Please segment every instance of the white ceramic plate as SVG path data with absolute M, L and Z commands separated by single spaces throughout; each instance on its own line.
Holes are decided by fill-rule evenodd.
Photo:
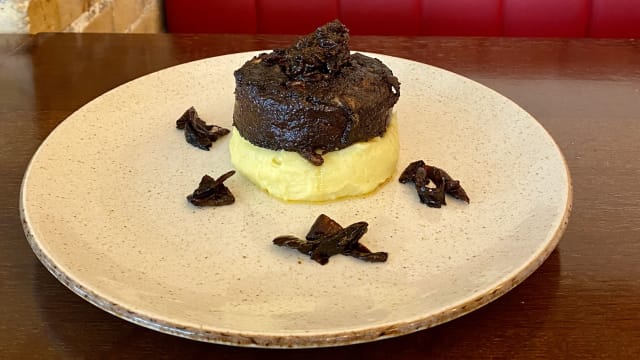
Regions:
M 31 160 L 22 185 L 21 206 L 26 237 L 38 258 L 62 283 L 94 305 L 124 319 L 155 330 L 197 340 L 245 346 L 276 347 L 319 347 L 365 342 L 414 332 L 459 317 L 502 295 L 532 273 L 554 249 L 566 225 L 571 203 L 570 179 L 563 157 L 552 139 L 536 120 L 507 98 L 471 80 L 432 66 L 377 54 L 401 80 L 401 98 L 396 107 L 400 129 L 401 151 L 396 177 L 370 196 L 322 204 L 285 203 L 268 196 L 237 174 L 226 182 L 236 197 L 235 205 L 218 208 L 194 208 L 185 199 L 205 173 L 216 177 L 232 168 L 227 148 L 228 137 L 216 142 L 209 153 L 188 145 L 174 122 L 192 104 L 206 121 L 230 128 L 234 101 L 234 71 L 253 55 L 244 53 L 196 61 L 149 74 L 106 93 L 75 112 L 52 132 Z M 335 255 L 324 267 L 295 251 L 274 246 L 271 239 L 284 234 L 303 236 L 317 216 L 323 212 L 345 226 L 360 220 L 369 222 L 369 230 L 361 242 L 374 251 L 388 251 L 388 262 L 375 264 Z M 418 158 L 445 169 L 461 182 L 471 197 L 470 205 L 451 199 L 446 207 L 434 210 L 419 203 L 413 186 L 400 184 L 396 178 L 405 166 Z

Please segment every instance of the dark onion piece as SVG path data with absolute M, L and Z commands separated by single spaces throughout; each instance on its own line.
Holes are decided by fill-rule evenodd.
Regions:
M 439 208 L 446 203 L 445 193 L 450 195 L 457 199 L 470 203 L 470 199 L 458 180 L 455 180 L 443 169 L 425 164 L 423 160 L 418 160 L 409 164 L 399 177 L 399 182 L 404 183 L 413 182 L 421 202 L 430 207 Z M 434 183 L 435 187 L 429 187 L 430 182 Z
M 356 245 L 360 239 L 367 231 L 368 224 L 365 222 L 357 222 L 335 233 L 322 238 L 316 243 L 318 243 L 312 250 L 310 255 L 312 259 L 323 265 L 329 261 L 329 257 L 338 254 L 348 253 L 357 246 Z
M 348 253 L 348 255 L 349 255 L 364 261 L 373 262 L 384 262 L 388 259 L 388 254 L 385 252 L 362 252 L 357 250 L 353 250 Z
M 368 224 L 365 222 L 358 222 L 344 228 L 326 215 L 321 214 L 316 220 L 309 231 L 306 237 L 306 241 L 291 235 L 279 236 L 273 240 L 274 245 L 289 247 L 309 256 L 315 261 L 323 265 L 327 264 L 330 257 L 337 254 L 341 254 L 354 257 L 369 262 L 383 262 L 387 260 L 388 256 L 387 252 L 379 252 L 373 253 L 365 246 L 358 242 L 367 231 Z
M 318 240 L 329 235 L 336 233 L 343 229 L 339 224 L 325 214 L 320 214 L 311 227 L 306 237 L 306 241 L 311 241 Z
M 284 74 L 291 80 L 290 84 L 296 86 L 301 84 L 296 81 L 316 81 L 326 79 L 340 71 L 342 67 L 347 66 L 350 60 L 349 39 L 348 29 L 337 19 L 316 29 L 313 33 L 299 39 L 292 47 L 284 49 L 277 49 L 263 58 L 267 64 L 279 66 Z
M 280 246 L 283 246 L 295 249 L 304 254 L 309 255 L 313 249 L 313 243 L 306 241 L 290 235 L 281 236 L 274 239 L 273 243 Z
M 415 178 L 415 187 L 421 202 L 430 207 L 439 208 L 443 205 L 446 205 L 444 186 L 444 182 L 440 180 L 438 182 L 434 181 L 437 187 L 433 188 L 427 186 L 429 180 L 427 176 L 427 172 L 422 166 L 416 169 Z
M 425 165 L 424 161 L 420 160 L 419 160 L 409 164 L 405 170 L 402 173 L 399 178 L 400 183 L 414 182 L 415 184 L 415 178 L 416 172 L 419 167 L 424 167 Z
M 299 154 L 308 161 L 314 165 L 319 166 L 323 164 L 324 160 L 322 156 L 323 154 L 322 152 L 318 153 L 312 149 L 300 149 Z
M 208 175 L 204 175 L 201 180 L 197 189 L 195 189 L 193 193 L 187 196 L 188 201 L 197 206 L 220 206 L 233 204 L 235 202 L 235 198 L 231 192 L 223 183 L 223 182 L 236 173 L 232 170 L 224 174 L 217 179 L 212 178 Z
M 194 107 L 192 105 L 176 122 L 176 128 L 184 130 L 185 138 L 188 143 L 203 150 L 209 150 L 213 143 L 219 138 L 229 133 L 231 130 L 214 125 L 208 125 L 198 115 Z
M 454 180 L 449 177 L 449 180 L 445 179 L 445 192 L 450 195 L 457 199 L 470 203 L 470 200 L 468 196 L 458 180 Z M 445 172 L 444 174 L 448 176 Z

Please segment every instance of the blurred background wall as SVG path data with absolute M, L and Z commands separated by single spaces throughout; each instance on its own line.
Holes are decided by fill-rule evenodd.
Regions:
M 164 19 L 162 5 L 162 0 L 0 0 L 0 32 L 9 33 L 30 33 L 63 31 L 64 32 L 109 32 L 132 33 L 148 33 L 164 31 Z

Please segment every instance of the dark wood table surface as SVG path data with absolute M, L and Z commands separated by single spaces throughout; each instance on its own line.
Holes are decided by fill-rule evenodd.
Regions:
M 569 225 L 558 247 L 538 270 L 515 289 L 486 306 L 456 320 L 417 333 L 366 344 L 323 349 L 291 350 L 253 349 L 202 343 L 162 334 L 119 319 L 89 304 L 59 283 L 37 260 L 24 237 L 18 210 L 19 189 L 28 161 L 49 132 L 72 112 L 108 90 L 144 74 L 192 60 L 229 53 L 285 46 L 292 40 L 292 36 L 196 35 L 41 34 L 37 35 L 0 35 L 0 358 L 91 358 L 186 357 L 302 359 L 470 358 L 640 358 L 640 140 L 640 40 L 556 40 L 552 39 L 353 37 L 351 47 L 416 60 L 451 70 L 487 85 L 510 98 L 536 117 L 555 139 L 567 159 L 573 180 L 574 208 Z

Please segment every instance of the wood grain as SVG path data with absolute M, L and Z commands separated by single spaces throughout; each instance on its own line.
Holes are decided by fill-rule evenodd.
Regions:
M 640 175 L 640 42 L 636 40 L 596 40 L 560 39 L 353 37 L 353 48 L 412 59 L 454 71 L 491 87 L 517 102 L 541 122 L 564 152 L 574 183 L 574 209 L 568 228 L 556 251 L 530 278 L 498 300 L 466 316 L 434 328 L 398 338 L 366 344 L 328 349 L 302 350 L 260 350 L 205 344 L 161 334 L 123 321 L 96 308 L 69 291 L 46 271 L 29 249 L 20 225 L 18 206 L 20 181 L 31 156 L 50 131 L 72 112 L 105 91 L 144 74 L 184 62 L 229 53 L 285 46 L 294 36 L 203 35 L 40 34 L 36 36 L 0 35 L 0 306 L 0 358 L 202 358 L 331 359 L 444 358 L 640 358 L 640 190 L 635 185 Z

